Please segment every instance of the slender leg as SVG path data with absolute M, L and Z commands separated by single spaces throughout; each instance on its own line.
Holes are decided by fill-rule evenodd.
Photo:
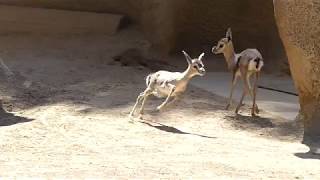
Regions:
M 254 85 L 253 89 L 251 86 L 250 79 L 251 74 L 250 76 L 248 73 L 247 78 L 247 82 L 248 86 L 250 89 L 250 96 L 252 99 L 252 100 L 255 104 L 253 107 L 255 112 L 259 113 L 259 109 L 257 104 L 255 102 L 256 96 L 255 98 L 256 94 L 255 96 L 256 87 L 254 86 L 257 86 L 257 73 L 255 73 L 255 78 Z
M 175 96 L 171 101 L 166 104 L 167 105 L 162 108 L 164 108 L 169 107 L 173 104 L 181 99 L 181 96 Z
M 244 89 L 247 93 L 251 94 L 250 84 L 249 86 L 246 76 L 247 78 L 247 72 L 243 72 L 241 76 L 242 76 L 243 81 L 244 85 Z
M 138 104 L 139 104 L 144 97 L 144 92 L 140 93 L 140 94 L 137 98 L 136 102 L 132 110 L 133 111 L 131 111 L 129 116 L 132 117 L 133 117 L 133 116 Z
M 147 89 L 144 93 L 144 97 L 142 103 L 139 113 L 140 117 L 144 112 L 144 109 L 145 103 L 148 98 L 150 95 L 152 91 L 152 89 L 151 88 L 147 88 Z
M 137 99 L 137 103 L 139 100 L 139 103 L 142 99 L 142 101 L 139 113 L 139 118 L 142 118 L 142 116 L 144 109 L 145 103 L 148 98 L 152 93 L 154 89 L 154 87 L 155 81 L 151 79 L 148 86 L 144 92 L 142 93 L 141 94 L 142 98 L 138 100 Z
M 259 73 L 258 71 L 255 75 L 255 79 L 253 93 L 253 102 L 252 113 L 251 111 L 252 116 L 255 116 L 255 112 L 258 113 L 259 113 L 259 109 L 256 103 L 256 98 L 257 88 L 257 84 L 259 77 Z
M 243 93 L 240 100 L 235 112 L 236 112 L 237 115 L 242 105 L 243 100 L 245 97 L 247 93 L 248 92 L 244 89 L 243 88 Z
M 233 73 L 231 88 L 229 99 L 228 103 L 226 107 L 226 110 L 228 110 L 232 104 L 232 98 L 235 86 L 236 85 L 238 76 L 237 77 L 236 72 Z
M 241 66 L 240 69 L 241 75 L 243 82 L 244 86 L 243 89 L 243 93 L 239 103 L 236 109 L 236 113 L 237 115 L 240 108 L 242 105 L 243 100 L 248 92 L 250 92 L 250 90 L 247 79 L 248 79 L 247 76 L 247 67 L 245 66 Z
M 165 101 L 160 105 L 157 107 L 157 110 L 161 111 L 164 107 L 165 106 L 169 103 L 170 98 L 172 94 L 175 90 L 175 86 L 172 85 L 171 88 L 170 92 L 167 97 Z

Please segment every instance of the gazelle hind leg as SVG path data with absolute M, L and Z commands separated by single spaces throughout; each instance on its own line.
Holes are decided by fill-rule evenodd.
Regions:
M 151 88 L 147 88 L 144 92 L 144 94 L 141 106 L 139 113 L 140 118 L 142 114 L 143 116 L 144 110 L 144 108 L 146 101 L 151 94 L 152 93 L 152 89 Z
M 149 75 L 147 78 L 147 83 L 146 81 L 147 87 L 144 92 L 143 92 L 139 95 L 142 96 L 142 99 L 139 99 L 140 102 L 142 100 L 141 106 L 139 112 L 139 119 L 143 118 L 142 117 L 142 115 L 144 111 L 144 107 L 147 99 L 150 94 L 152 94 L 153 90 L 154 90 L 154 86 L 155 82 L 154 79 L 148 77 L 150 77 Z M 138 103 L 138 100 L 137 101 Z
M 134 116 L 134 113 L 138 105 L 144 97 L 144 92 L 141 92 L 143 93 L 139 93 L 141 94 L 137 97 L 136 102 L 132 110 L 133 111 L 131 111 L 129 116 L 132 117 Z
M 250 80 L 250 78 L 252 74 L 247 74 L 247 78 L 246 80 L 248 85 L 249 93 L 250 96 L 254 104 L 253 103 L 252 111 L 259 113 L 259 109 L 257 104 L 256 103 L 256 97 L 255 93 L 256 94 L 257 78 L 257 73 L 255 73 L 255 76 L 254 87 L 252 88 Z
M 257 88 L 257 84 L 259 77 L 259 73 L 258 71 L 255 75 L 254 87 L 253 92 L 253 102 L 252 113 L 251 111 L 252 116 L 255 116 L 255 113 L 259 114 L 259 109 L 256 103 L 256 98 Z

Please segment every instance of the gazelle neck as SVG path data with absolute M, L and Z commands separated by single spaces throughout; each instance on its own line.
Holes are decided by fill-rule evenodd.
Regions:
M 225 48 L 223 53 L 225 58 L 228 65 L 228 69 L 230 70 L 234 70 L 233 69 L 236 65 L 235 59 L 236 55 L 235 50 L 234 52 L 234 47 L 232 41 L 230 42 L 226 45 L 226 48 Z
M 191 65 L 188 65 L 187 69 L 183 72 L 183 77 L 181 78 L 187 81 L 189 81 L 194 75 L 191 68 Z

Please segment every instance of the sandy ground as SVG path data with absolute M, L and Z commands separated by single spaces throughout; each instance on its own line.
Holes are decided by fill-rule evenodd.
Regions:
M 266 112 L 261 112 L 261 117 L 251 118 L 249 107 L 243 107 L 241 114 L 237 116 L 231 111 L 223 110 L 227 100 L 203 90 L 190 86 L 183 100 L 175 105 L 172 109 L 162 113 L 157 113 L 153 110 L 162 101 L 152 98 L 147 105 L 147 113 L 142 121 L 129 124 L 128 114 L 132 107 L 136 97 L 145 87 L 144 76 L 150 72 L 147 68 L 121 67 L 115 63 L 111 66 L 112 57 L 125 49 L 133 47 L 148 48 L 148 44 L 137 31 L 124 31 L 113 37 L 94 36 L 78 37 L 74 36 L 48 37 L 17 35 L 1 35 L 0 40 L 0 49 L 7 64 L 17 75 L 13 82 L 2 78 L 1 95 L 5 111 L 1 112 L 0 131 L 0 177 L 10 177 L 73 178 L 79 179 L 90 178 L 114 178 L 118 179 L 137 178 L 168 178 L 172 179 L 187 178 L 266 179 L 320 179 L 320 159 L 306 153 L 309 149 L 300 143 L 301 133 L 299 126 L 273 116 Z

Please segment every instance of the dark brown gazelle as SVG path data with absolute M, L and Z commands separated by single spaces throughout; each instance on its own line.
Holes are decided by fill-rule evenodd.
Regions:
M 232 73 L 232 82 L 230 94 L 228 103 L 225 109 L 229 109 L 232 103 L 232 99 L 234 88 L 236 84 L 239 77 L 241 77 L 243 81 L 244 86 L 243 93 L 241 97 L 240 101 L 236 109 L 236 113 L 238 113 L 244 99 L 248 92 L 252 98 L 253 102 L 251 113 L 254 117 L 258 112 L 259 114 L 259 109 L 256 103 L 257 84 L 261 70 L 264 64 L 262 56 L 260 52 L 256 49 L 247 49 L 237 54 L 235 52 L 232 40 L 232 33 L 231 28 L 228 28 L 227 32 L 225 37 L 220 40 L 217 45 L 212 48 L 212 52 L 215 54 L 223 54 L 227 63 L 229 71 Z M 253 74 L 255 77 L 253 84 L 253 89 L 251 85 L 250 79 Z

